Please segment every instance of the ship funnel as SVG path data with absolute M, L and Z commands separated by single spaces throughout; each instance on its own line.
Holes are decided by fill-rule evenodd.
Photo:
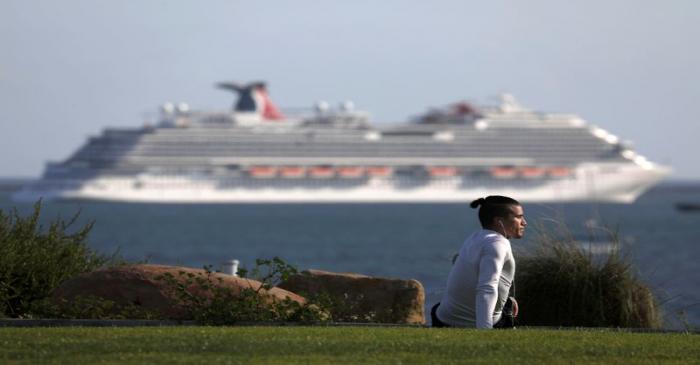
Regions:
M 240 95 L 233 107 L 234 112 L 247 113 L 255 113 L 260 115 L 263 119 L 272 120 L 278 120 L 285 119 L 277 107 L 273 104 L 268 95 L 265 83 L 261 81 L 256 81 L 245 84 L 241 84 L 233 82 L 224 82 L 216 84 L 220 88 L 232 91 Z

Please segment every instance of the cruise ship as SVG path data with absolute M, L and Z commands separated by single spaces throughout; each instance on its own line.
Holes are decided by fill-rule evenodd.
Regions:
M 48 163 L 43 176 L 14 194 L 15 199 L 25 201 L 44 199 L 78 199 L 162 203 L 302 203 L 326 202 L 341 203 L 392 202 L 467 202 L 486 195 L 507 195 L 522 201 L 556 202 L 579 201 L 633 202 L 638 196 L 669 174 L 670 168 L 653 163 L 635 152 L 629 143 L 575 115 L 535 112 L 522 107 L 512 96 L 504 95 L 499 102 L 491 106 L 460 102 L 429 110 L 405 123 L 379 126 L 369 124 L 367 113 L 356 111 L 350 101 L 333 108 L 323 101 L 305 111 L 282 111 L 272 103 L 264 81 L 243 84 L 224 82 L 216 85 L 239 96 L 230 111 L 192 111 L 187 104 L 163 104 L 157 118 L 141 127 L 126 129 L 106 129 L 98 136 L 92 137 L 65 161 Z

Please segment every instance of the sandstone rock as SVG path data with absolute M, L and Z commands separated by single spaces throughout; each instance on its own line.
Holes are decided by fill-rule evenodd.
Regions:
M 148 264 L 150 265 L 129 265 L 107 268 L 80 275 L 61 284 L 52 294 L 54 300 L 64 299 L 70 301 L 78 297 L 97 297 L 112 301 L 119 306 L 133 305 L 145 311 L 160 314 L 163 318 L 174 319 L 187 319 L 187 312 L 172 287 L 164 277 L 170 275 L 176 283 L 186 284 L 188 276 L 194 278 L 206 278 L 207 272 L 201 269 Z M 237 294 L 245 288 L 259 289 L 261 282 L 217 273 L 211 273 L 211 284 L 231 289 L 232 292 Z M 298 295 L 279 288 L 274 288 L 270 290 L 260 289 L 261 299 L 268 303 L 289 298 L 301 304 L 305 303 L 305 299 Z M 210 296 L 210 292 L 204 290 L 196 284 L 188 284 L 188 289 L 197 295 Z
M 289 278 L 277 287 L 310 297 L 325 293 L 330 297 L 334 304 L 331 309 L 331 314 L 336 321 L 424 324 L 424 303 L 425 297 L 423 285 L 416 280 L 387 279 L 349 273 L 336 273 L 318 270 L 306 270 Z

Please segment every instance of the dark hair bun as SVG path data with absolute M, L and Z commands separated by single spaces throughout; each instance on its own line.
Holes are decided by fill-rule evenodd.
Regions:
M 484 198 L 480 198 L 471 202 L 470 207 L 474 209 L 475 209 L 479 206 L 484 204 L 485 203 L 485 199 Z

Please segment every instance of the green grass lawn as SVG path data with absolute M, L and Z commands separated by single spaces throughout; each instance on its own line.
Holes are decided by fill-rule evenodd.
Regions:
M 524 329 L 500 331 L 483 331 L 455 329 L 356 327 L 143 327 L 139 328 L 0 328 L 0 363 L 19 364 L 54 363 L 147 363 L 168 364 L 187 363 L 210 364 L 388 364 L 420 363 L 425 364 L 472 363 L 505 363 L 509 364 L 532 363 L 667 363 L 700 363 L 700 336 L 689 334 L 633 333 L 612 331 L 570 330 L 565 331 Z

